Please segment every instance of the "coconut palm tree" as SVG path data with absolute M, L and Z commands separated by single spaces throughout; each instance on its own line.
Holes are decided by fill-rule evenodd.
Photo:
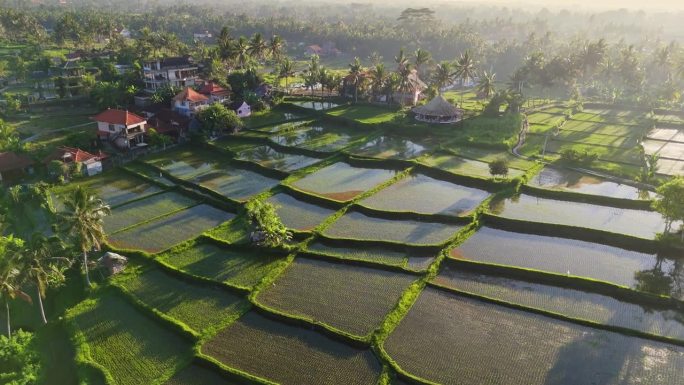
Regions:
M 60 213 L 60 221 L 67 235 L 73 239 L 80 248 L 83 257 L 82 261 L 87 285 L 91 286 L 88 267 L 88 251 L 94 249 L 98 249 L 105 238 L 105 232 L 103 226 L 103 218 L 111 213 L 110 207 L 83 186 L 79 185 L 67 194 L 63 203 L 65 210 Z
M 280 62 L 278 72 L 278 76 L 285 79 L 285 84 L 286 84 L 285 88 L 288 89 L 288 83 L 289 77 L 294 76 L 294 64 L 290 58 L 286 57 Z
M 46 295 L 47 287 L 64 282 L 64 269 L 70 264 L 68 259 L 57 256 L 57 253 L 63 249 L 61 242 L 56 238 L 46 238 L 42 233 L 36 233 L 32 237 L 24 251 L 25 256 L 26 270 L 29 279 L 33 281 L 36 286 L 38 302 L 42 321 L 45 325 L 47 321 L 43 305 L 43 300 Z
M 442 61 L 436 66 L 435 70 L 432 75 L 432 81 L 437 89 L 439 94 L 441 94 L 441 88 L 449 84 L 453 83 L 454 79 L 454 73 L 452 63 L 447 61 Z
M 255 33 L 251 39 L 249 43 L 249 47 L 248 51 L 251 56 L 258 60 L 264 59 L 269 49 L 268 43 L 264 39 L 262 33 Z
M 231 58 L 237 63 L 240 69 L 244 69 L 246 65 L 250 58 L 250 54 L 251 48 L 248 40 L 242 35 L 232 46 Z
M 23 240 L 10 236 L 8 237 L 0 237 L 0 297 L 4 297 L 6 310 L 6 325 L 7 337 L 11 338 L 10 300 L 18 297 L 30 303 L 32 302 L 31 297 L 21 290 L 21 284 L 23 279 L 20 268 L 22 261 L 22 257 L 21 252 L 23 248 Z
M 373 96 L 373 100 L 375 100 L 376 95 L 378 91 L 382 90 L 387 79 L 388 74 L 383 63 L 379 63 L 370 69 L 369 73 L 371 81 L 371 88 Z
M 496 91 L 494 83 L 496 75 L 495 73 L 489 73 L 486 71 L 484 71 L 478 82 L 477 87 L 477 92 L 478 96 L 484 99 L 489 99 Z
M 281 61 L 283 56 L 283 52 L 285 48 L 285 40 L 278 35 L 273 35 L 268 45 L 267 52 L 270 57 L 277 62 Z
M 385 82 L 384 92 L 385 92 L 387 104 L 390 104 L 392 99 L 392 94 L 399 89 L 401 82 L 401 78 L 399 74 L 395 73 L 390 73 Z
M 222 60 L 228 60 L 231 56 L 231 48 L 234 43 L 234 39 L 230 35 L 228 28 L 224 26 L 221 30 L 219 35 L 217 39 L 218 51 L 220 56 Z
M 356 103 L 358 100 L 358 90 L 360 86 L 362 79 L 362 66 L 359 58 L 355 57 L 353 61 L 349 65 L 349 74 L 348 78 L 354 85 L 354 102 Z
M 415 67 L 419 74 L 422 66 L 427 63 L 431 60 L 431 54 L 427 51 L 420 48 L 418 48 L 414 53 L 414 63 Z
M 455 74 L 457 78 L 461 79 L 463 87 L 465 84 L 468 80 L 472 80 L 476 75 L 476 66 L 475 62 L 467 49 L 459 58 L 456 62 L 455 69 Z
M 409 62 L 409 58 L 405 55 L 405 52 L 403 48 L 401 48 L 398 55 L 394 58 L 396 64 L 397 62 L 397 70 L 399 70 L 407 66 Z

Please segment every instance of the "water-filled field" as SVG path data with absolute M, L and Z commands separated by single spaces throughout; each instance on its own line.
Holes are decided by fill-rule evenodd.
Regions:
M 321 161 L 321 159 L 302 155 L 292 154 L 277 151 L 269 146 L 264 145 L 245 150 L 238 153 L 236 159 L 251 161 L 257 163 L 265 167 L 282 171 L 289 172 L 295 171 Z
M 651 239 L 665 230 L 665 221 L 659 213 L 648 211 L 600 206 L 587 203 L 572 202 L 543 198 L 523 194 L 512 198 L 502 200 L 492 201 L 490 208 L 493 214 L 508 218 L 529 221 L 574 226 L 630 235 L 635 237 Z
M 110 234 L 142 222 L 148 221 L 183 209 L 197 204 L 197 202 L 190 198 L 175 192 L 165 192 L 119 206 L 112 210 L 112 214 L 104 218 L 104 228 L 106 232 Z
M 610 181 L 606 179 L 575 171 L 550 167 L 545 167 L 540 173 L 530 179 L 528 183 L 533 186 L 544 188 L 563 190 L 587 194 L 629 199 L 640 199 L 649 198 L 651 193 L 647 191 L 642 191 L 635 187 Z
M 152 252 L 158 252 L 177 244 L 194 238 L 203 232 L 233 218 L 234 214 L 222 211 L 208 205 L 202 204 L 138 226 L 130 228 L 109 237 L 109 242 L 116 247 L 122 249 L 134 249 Z
M 288 228 L 301 231 L 309 231 L 321 223 L 328 217 L 334 214 L 335 210 L 323 207 L 300 200 L 284 193 L 280 193 L 268 198 L 267 201 L 276 207 L 276 211 L 281 220 Z
M 318 111 L 330 109 L 339 106 L 339 104 L 333 102 L 325 101 L 292 101 L 291 103 L 296 106 L 297 106 Z
M 289 131 L 281 132 L 269 137 L 273 142 L 283 146 L 300 148 L 325 153 L 333 152 L 341 149 L 351 144 L 351 142 L 360 137 L 369 133 L 367 132 L 346 128 L 335 127 L 325 122 L 315 122 L 305 126 Z
M 635 384 L 654 383 L 673 384 L 680 380 L 684 369 L 684 348 L 673 346 L 577 325 L 533 314 L 479 302 L 427 287 L 383 345 L 389 354 L 403 370 L 430 381 L 446 384 L 480 385 L 485 384 L 539 385 L 546 384 L 568 385 L 583 384 Z
M 325 230 L 323 234 L 332 238 L 387 241 L 391 242 L 422 245 L 435 245 L 443 243 L 453 236 L 460 230 L 462 226 L 447 224 L 409 220 L 392 220 L 368 216 L 357 212 L 348 212 Z
M 303 178 L 292 183 L 292 185 L 298 189 L 340 201 L 345 201 L 350 200 L 362 193 L 390 179 L 395 175 L 396 171 L 392 170 L 356 167 L 340 162 L 326 167 L 306 176 Z
M 139 199 L 144 197 L 161 191 L 161 188 L 154 185 L 123 171 L 116 171 L 94 177 L 86 180 L 79 184 L 91 189 L 96 195 L 112 208 L 132 200 Z M 59 198 L 62 194 L 69 190 L 71 186 L 55 189 L 54 193 L 57 197 L 56 202 L 56 206 L 60 207 Z
M 188 274 L 206 278 L 220 282 L 224 282 L 233 286 L 244 288 L 250 288 L 258 283 L 279 261 L 279 257 L 268 251 L 234 249 L 226 247 L 221 247 L 212 243 L 199 243 L 188 247 L 170 251 L 160 256 L 160 260 Z
M 578 319 L 636 330 L 642 332 L 684 340 L 684 319 L 674 310 L 660 310 L 618 300 L 608 296 L 559 287 L 514 280 L 507 278 L 464 272 L 446 263 L 442 268 L 439 275 L 433 280 L 436 284 L 485 297 L 547 311 Z
M 407 176 L 401 180 L 360 201 L 360 204 L 377 210 L 388 211 L 414 212 L 424 214 L 465 215 L 469 213 L 474 209 L 489 195 L 486 191 L 475 188 L 463 186 L 437 179 L 421 174 Z
M 288 267 L 270 287 L 260 292 L 257 298 L 258 302 L 282 312 L 311 319 L 315 322 L 320 322 L 356 336 L 365 336 L 378 326 L 400 298 L 402 293 L 417 277 L 411 275 L 371 268 L 302 258 L 296 258 L 293 264 Z
M 308 385 L 331 384 L 364 385 L 376 385 L 381 369 L 378 361 L 369 350 L 355 348 L 307 328 L 298 327 L 276 321 L 254 312 L 249 312 L 202 346 L 201 351 L 229 366 L 277 383 Z
M 320 239 L 307 245 L 307 251 L 317 254 L 336 257 L 345 259 L 365 261 L 394 266 L 404 267 L 410 270 L 425 270 L 435 258 L 435 252 L 429 252 L 414 250 L 401 250 L 403 251 L 392 250 L 385 247 L 365 245 L 350 245 L 348 242 L 345 246 L 332 244 L 322 239 Z
M 483 227 L 459 246 L 451 251 L 451 256 L 455 258 L 495 264 L 506 265 L 570 275 L 587 277 L 635 288 L 644 285 L 639 281 L 637 273 L 651 271 L 655 268 L 668 275 L 675 267 L 675 261 L 654 254 L 644 253 L 601 244 L 570 239 L 512 232 Z
M 412 159 L 420 156 L 435 146 L 434 142 L 430 140 L 424 140 L 419 142 L 415 140 L 393 136 L 382 135 L 371 140 L 353 149 L 348 150 L 354 155 L 385 159 Z

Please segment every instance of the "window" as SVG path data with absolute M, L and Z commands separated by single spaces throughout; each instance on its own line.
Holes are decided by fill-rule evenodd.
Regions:
M 109 130 L 110 132 L 114 132 L 116 131 L 115 126 L 114 124 L 109 124 Z

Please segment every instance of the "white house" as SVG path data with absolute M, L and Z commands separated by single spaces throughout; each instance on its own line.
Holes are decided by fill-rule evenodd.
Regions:
M 248 117 L 251 115 L 251 107 L 245 102 L 238 102 L 231 105 L 231 106 L 237 115 L 237 116 L 241 118 Z
M 172 110 L 178 112 L 178 113 L 187 117 L 194 117 L 196 113 L 210 104 L 211 99 L 205 95 L 201 94 L 189 87 L 187 87 L 172 99 L 171 106 Z
M 198 67 L 192 61 L 190 57 L 168 57 L 170 58 L 158 59 L 143 63 L 143 80 L 145 84 L 144 89 L 147 93 L 154 93 L 156 90 L 167 87 L 175 87 L 182 88 L 195 85 L 198 81 Z
M 98 128 L 98 137 L 102 140 L 110 141 L 118 147 L 123 149 L 145 146 L 144 137 L 146 131 L 147 121 L 142 117 L 128 111 L 115 109 L 107 109 L 91 119 L 97 122 Z

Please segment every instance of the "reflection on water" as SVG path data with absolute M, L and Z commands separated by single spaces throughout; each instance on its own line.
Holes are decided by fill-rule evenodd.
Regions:
M 650 195 L 647 191 L 641 191 L 637 188 L 629 185 L 621 184 L 610 181 L 597 177 L 571 170 L 567 170 L 550 167 L 545 167 L 541 172 L 530 181 L 530 185 L 545 188 L 567 190 L 581 193 L 604 196 L 629 199 L 649 199 Z

